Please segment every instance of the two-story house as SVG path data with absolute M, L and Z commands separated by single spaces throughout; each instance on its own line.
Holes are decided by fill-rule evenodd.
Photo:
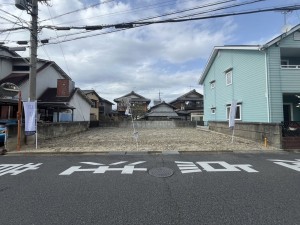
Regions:
M 75 87 L 74 83 L 70 77 L 54 62 L 41 59 L 37 59 L 36 93 L 39 119 L 52 122 L 61 121 L 89 121 L 91 101 L 83 94 L 82 94 L 80 89 Z M 21 57 L 17 54 L 5 47 L 0 46 L 0 63 L 1 67 L 0 74 L 0 84 L 7 83 L 12 83 L 18 86 L 21 92 L 23 101 L 27 101 L 29 94 L 29 59 Z M 0 103 L 1 111 L 0 109 L 2 119 L 8 118 L 16 118 L 16 113 L 17 101 L 14 96 L 9 102 L 3 95 Z M 13 111 L 15 115 L 11 115 Z
M 145 113 L 146 113 L 148 109 L 148 105 L 150 104 L 151 100 L 144 97 L 132 91 L 132 92 L 129 93 L 121 97 L 114 99 L 114 100 L 117 104 L 117 109 L 118 113 L 120 116 L 124 116 L 126 111 L 128 107 L 129 104 L 130 106 L 131 112 L 128 113 L 133 113 L 137 116 L 141 116 Z
M 203 119 L 203 95 L 199 93 L 194 89 L 170 102 L 168 103 L 170 104 L 176 108 L 176 110 L 177 114 L 186 120 L 197 120 L 202 121 Z
M 278 123 L 282 121 L 300 121 L 300 110 L 299 106 L 300 86 L 300 25 L 298 25 L 287 32 L 280 35 L 263 45 L 245 46 L 225 46 L 215 47 L 204 70 L 199 82 L 203 86 L 204 92 L 204 121 L 227 121 L 229 117 L 230 107 L 233 101 L 237 102 L 236 119 L 243 122 L 257 122 Z
M 91 110 L 90 115 L 90 119 L 91 121 L 96 120 L 101 120 L 101 118 L 103 119 L 108 116 L 111 116 L 112 110 L 112 105 L 114 105 L 114 104 L 107 100 L 99 96 L 97 92 L 94 90 L 83 90 L 83 92 L 92 102 Z

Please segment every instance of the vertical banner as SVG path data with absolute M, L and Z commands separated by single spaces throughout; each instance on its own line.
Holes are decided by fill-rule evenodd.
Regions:
M 229 128 L 234 128 L 235 124 L 236 111 L 237 105 L 237 101 L 235 100 L 233 100 L 231 106 L 230 106 L 229 121 Z
M 25 117 L 25 135 L 29 136 L 30 135 L 34 135 L 36 132 L 36 102 L 23 102 Z

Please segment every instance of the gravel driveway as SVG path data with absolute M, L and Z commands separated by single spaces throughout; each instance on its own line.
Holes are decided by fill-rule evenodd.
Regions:
M 154 129 L 142 129 L 138 130 L 138 136 L 137 143 L 133 136 L 133 129 L 115 128 L 99 128 L 92 128 L 85 132 L 48 140 L 40 141 L 38 144 L 38 151 L 63 152 L 99 152 L 122 151 L 209 151 L 232 150 L 273 150 L 276 148 L 265 148 L 262 143 L 258 143 L 245 139 L 235 137 L 233 143 L 231 143 L 231 136 L 210 131 L 206 131 L 195 128 Z M 31 152 L 37 150 L 29 150 Z

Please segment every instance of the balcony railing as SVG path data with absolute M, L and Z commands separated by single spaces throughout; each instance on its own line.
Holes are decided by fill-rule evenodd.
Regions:
M 284 69 L 300 69 L 300 65 L 281 65 L 281 68 Z

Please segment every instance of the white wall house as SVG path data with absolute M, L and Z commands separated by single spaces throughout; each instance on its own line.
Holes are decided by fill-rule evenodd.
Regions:
M 38 59 L 37 67 L 36 86 L 36 98 L 38 102 L 38 106 L 39 114 L 42 114 L 41 119 L 45 119 L 50 122 L 59 121 L 56 116 L 58 112 L 62 114 L 72 113 L 71 120 L 67 121 L 89 121 L 91 106 L 91 101 L 83 94 L 79 88 L 75 88 L 74 82 L 72 80 L 55 62 L 41 59 Z M 22 58 L 17 54 L 8 50 L 7 48 L 0 46 L 0 84 L 10 82 L 8 83 L 13 83 L 19 87 L 21 91 L 23 101 L 27 101 L 29 96 L 29 64 L 27 58 Z M 0 115 L 1 119 L 5 115 Z

